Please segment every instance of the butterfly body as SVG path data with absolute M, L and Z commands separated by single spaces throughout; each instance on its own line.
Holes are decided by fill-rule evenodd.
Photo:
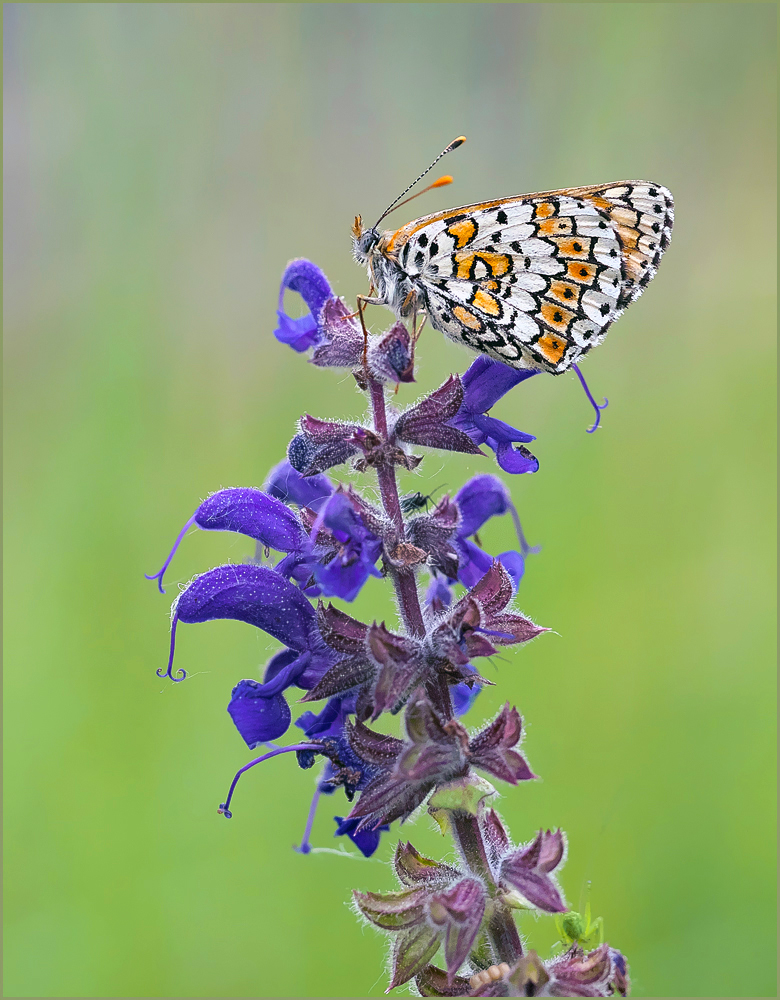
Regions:
M 466 206 L 420 218 L 395 231 L 364 230 L 358 216 L 352 233 L 355 259 L 366 266 L 375 295 L 363 301 L 388 306 L 400 319 L 423 311 L 433 327 L 450 338 L 516 368 L 528 368 L 560 374 L 603 340 L 609 327 L 642 292 L 655 273 L 671 236 L 674 216 L 672 194 L 663 186 L 644 181 L 623 181 L 612 184 L 537 193 Z

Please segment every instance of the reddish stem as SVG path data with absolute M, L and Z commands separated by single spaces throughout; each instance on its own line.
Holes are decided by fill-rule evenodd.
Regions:
M 391 567 L 390 574 L 393 580 L 402 617 L 410 633 L 421 638 L 425 633 L 425 627 L 413 570 L 401 570 Z M 405 536 L 405 526 L 399 498 L 394 466 L 390 464 L 382 464 L 377 469 L 380 493 L 385 511 L 395 525 L 401 539 Z M 386 442 L 388 430 L 384 387 L 373 378 L 369 378 L 369 384 L 375 432 Z

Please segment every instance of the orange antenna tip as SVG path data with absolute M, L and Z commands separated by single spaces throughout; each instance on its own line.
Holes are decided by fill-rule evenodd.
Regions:
M 451 151 L 463 144 L 466 140 L 465 136 L 461 135 L 454 140 L 452 142 L 447 149 L 447 152 Z
M 454 178 L 450 175 L 444 175 L 430 185 L 430 189 L 442 187 L 447 185 L 453 182 Z

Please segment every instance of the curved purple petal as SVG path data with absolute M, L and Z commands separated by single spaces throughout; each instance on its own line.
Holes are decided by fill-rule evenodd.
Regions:
M 381 577 L 381 573 L 372 565 L 359 558 L 352 562 L 347 564 L 342 563 L 341 558 L 337 556 L 324 566 L 319 564 L 315 567 L 314 575 L 323 595 L 327 597 L 338 597 L 346 601 L 353 601 L 357 596 L 370 575 Z
M 312 315 L 308 315 L 297 319 L 292 319 L 280 310 L 277 311 L 278 325 L 273 334 L 277 340 L 290 346 L 297 352 L 302 353 L 318 343 L 319 335 L 317 324 Z
M 333 493 L 334 485 L 326 475 L 322 474 L 305 477 L 290 465 L 289 461 L 283 460 L 271 470 L 265 485 L 266 492 L 287 504 L 291 503 L 318 511 L 329 496 Z
M 463 538 L 477 533 L 489 518 L 507 513 L 512 505 L 508 489 L 502 481 L 489 473 L 472 477 L 458 492 L 454 498 L 461 516 L 458 532 Z
M 195 521 L 203 530 L 218 530 L 238 532 L 253 538 L 275 550 L 285 552 L 301 551 L 305 546 L 308 538 L 294 513 L 279 499 L 254 488 L 230 488 L 216 492 L 201 504 L 195 515 Z
M 313 648 L 321 642 L 317 631 L 315 611 L 309 601 L 294 584 L 267 567 L 254 565 L 239 564 L 220 566 L 196 578 L 180 596 L 175 605 L 175 620 L 187 623 L 196 623 L 219 619 L 233 619 L 246 622 L 265 631 L 288 647 L 299 652 Z
M 313 262 L 303 259 L 295 259 L 288 264 L 283 274 L 280 288 L 278 308 L 279 326 L 273 333 L 278 340 L 289 345 L 299 352 L 304 351 L 318 342 L 320 334 L 318 327 L 319 316 L 326 300 L 332 296 L 331 287 L 324 273 Z M 301 295 L 310 311 L 310 315 L 295 319 L 288 317 L 283 310 L 283 303 L 285 288 L 297 292 Z
M 471 365 L 461 378 L 464 390 L 463 408 L 475 413 L 485 413 L 504 395 L 517 384 L 538 373 L 536 370 L 511 368 L 500 362 L 481 355 Z
M 535 436 L 518 430 L 500 419 L 481 414 L 474 414 L 471 419 L 475 427 L 484 434 L 485 441 L 492 439 L 498 442 L 522 442 L 526 443 L 536 440 Z
M 515 448 L 509 441 L 496 444 L 491 439 L 486 442 L 495 452 L 498 464 L 503 471 L 513 474 L 533 473 L 539 470 L 539 462 L 532 454 L 520 445 Z
M 281 691 L 270 694 L 262 690 L 268 686 L 253 680 L 242 680 L 233 688 L 231 700 L 227 709 L 240 734 L 251 750 L 261 744 L 278 738 L 286 732 L 291 722 L 291 711 Z

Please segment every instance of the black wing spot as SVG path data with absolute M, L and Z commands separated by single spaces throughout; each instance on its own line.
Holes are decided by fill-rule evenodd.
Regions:
M 661 213 L 663 210 L 663 206 L 659 204 L 655 204 L 654 208 L 656 212 Z
M 602 221 L 598 223 L 598 228 L 604 229 L 608 228 L 606 223 Z
M 658 197 L 658 192 L 656 188 L 651 187 L 648 192 L 651 198 L 655 198 Z
M 430 252 L 432 256 L 436 256 L 439 251 L 439 247 L 435 239 L 430 246 Z
M 553 318 L 554 322 L 558 323 L 562 322 L 563 318 L 562 314 L 558 311 L 557 311 L 553 314 Z
M 587 277 L 589 273 L 587 268 L 582 267 L 584 268 L 581 268 L 579 273 L 581 277 Z
M 570 288 L 566 288 L 563 293 L 565 298 L 569 299 L 573 297 L 573 292 Z
M 496 217 L 498 223 L 504 225 L 508 223 L 508 218 L 506 214 L 503 210 L 499 210 Z
M 614 257 L 618 256 L 618 252 L 617 250 L 613 248 L 610 252 L 610 257 Z
M 574 251 L 577 252 L 582 252 L 583 248 L 581 244 L 577 242 L 576 242 L 572 244 Z
M 513 241 L 510 245 L 511 249 L 516 253 L 520 254 L 522 250 L 521 245 L 519 241 Z
M 657 233 L 660 231 L 661 227 L 659 223 L 655 222 L 651 227 L 652 231 Z
M 428 245 L 428 239 L 427 235 L 423 233 L 419 236 L 418 241 L 419 245 L 424 248 Z
M 491 237 L 491 240 L 495 243 L 499 243 L 501 239 L 501 234 L 497 232 L 494 232 Z
M 603 303 L 600 307 L 600 311 L 602 315 L 606 316 L 609 313 L 610 309 L 609 305 L 607 303 Z

